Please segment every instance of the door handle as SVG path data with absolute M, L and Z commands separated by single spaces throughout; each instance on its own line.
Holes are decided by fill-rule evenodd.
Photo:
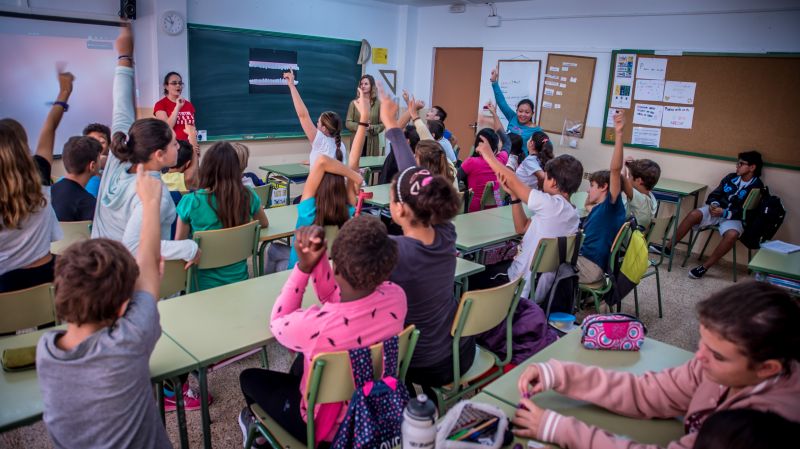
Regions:
M 477 122 L 474 122 L 468 125 L 468 127 L 472 128 L 470 129 L 476 130 L 477 128 Z

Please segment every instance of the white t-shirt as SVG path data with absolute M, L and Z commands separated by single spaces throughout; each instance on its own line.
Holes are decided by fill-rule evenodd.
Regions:
M 511 280 L 521 275 L 526 279 L 526 284 L 522 293 L 522 297 L 529 297 L 530 289 L 530 267 L 537 247 L 541 238 L 552 238 L 571 235 L 578 231 L 579 219 L 576 208 L 566 199 L 562 196 L 553 195 L 536 190 L 532 190 L 528 199 L 528 207 L 533 213 L 530 224 L 523 237 L 519 252 L 509 268 L 508 275 Z
M 657 207 L 657 201 L 652 192 L 646 195 L 633 188 L 633 197 L 627 203 L 628 216 L 633 216 L 637 219 L 637 224 L 647 229 L 656 213 Z M 622 198 L 627 199 L 624 194 Z
M 516 174 L 520 180 L 534 190 L 538 189 L 538 179 L 534 174 L 542 169 L 537 156 L 531 155 L 524 159 L 517 169 Z
M 336 159 L 336 149 L 335 138 L 327 136 L 322 132 L 318 130 L 316 133 L 316 137 L 312 143 L 312 148 L 309 157 L 309 162 L 312 167 L 318 155 L 325 155 L 333 159 Z M 340 147 L 342 152 L 343 158 L 341 162 L 347 161 L 347 151 L 343 142 L 341 142 Z
M 444 138 L 442 138 L 436 142 L 442 146 L 448 160 L 453 163 L 458 159 L 450 142 L 450 141 Z
M 63 233 L 51 204 L 50 186 L 40 186 L 46 199 L 46 204 L 35 212 L 27 216 L 21 223 L 19 228 L 4 229 L 0 230 L 0 275 L 29 265 L 50 253 L 50 244 L 63 238 Z

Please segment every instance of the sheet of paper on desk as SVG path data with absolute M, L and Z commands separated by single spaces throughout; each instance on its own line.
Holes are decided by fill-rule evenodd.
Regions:
M 761 248 L 780 253 L 785 254 L 790 254 L 795 252 L 800 251 L 800 246 L 778 240 L 773 240 L 761 244 Z

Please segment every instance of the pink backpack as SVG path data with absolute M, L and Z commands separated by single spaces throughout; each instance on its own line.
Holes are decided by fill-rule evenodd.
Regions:
M 581 325 L 582 332 L 581 343 L 587 349 L 637 351 L 641 348 L 644 342 L 644 337 L 647 331 L 642 322 L 632 315 L 618 313 L 616 314 L 595 314 L 587 316 L 583 321 Z

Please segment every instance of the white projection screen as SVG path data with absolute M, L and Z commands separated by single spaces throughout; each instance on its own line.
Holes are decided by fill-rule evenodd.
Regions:
M 111 126 L 113 76 L 116 60 L 113 45 L 119 30 L 112 22 L 80 21 L 76 19 L 11 17 L 0 12 L 0 58 L 3 68 L 0 72 L 0 118 L 13 118 L 22 123 L 27 132 L 31 151 L 35 151 L 39 133 L 45 118 L 58 92 L 56 67 L 59 62 L 66 63 L 66 70 L 73 73 L 76 78 L 72 95 L 69 101 L 69 110 L 64 115 L 56 134 L 55 153 L 60 155 L 64 144 L 70 136 L 79 135 L 87 124 L 96 122 Z

